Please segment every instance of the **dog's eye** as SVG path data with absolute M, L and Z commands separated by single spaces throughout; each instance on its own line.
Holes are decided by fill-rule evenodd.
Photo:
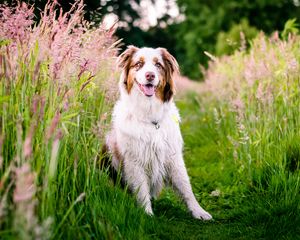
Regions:
M 135 66 L 136 69 L 140 69 L 143 65 L 143 62 L 140 61 L 136 63 Z
M 160 69 L 162 68 L 162 65 L 158 62 L 154 64 L 156 65 L 155 66 Z

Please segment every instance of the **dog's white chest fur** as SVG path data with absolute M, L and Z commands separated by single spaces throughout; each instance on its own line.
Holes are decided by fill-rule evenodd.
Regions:
M 122 156 L 129 156 L 124 158 L 124 165 L 129 166 L 133 164 L 134 166 L 139 165 L 144 169 L 150 188 L 151 194 L 154 198 L 156 194 L 158 194 L 165 178 L 168 164 L 174 155 L 181 153 L 182 141 L 178 124 L 179 118 L 178 112 L 173 102 L 164 104 L 159 101 L 146 99 L 133 102 L 134 92 L 131 97 L 124 97 L 115 105 L 113 119 L 114 129 L 116 129 L 116 140 L 123 145 L 117 145 Z

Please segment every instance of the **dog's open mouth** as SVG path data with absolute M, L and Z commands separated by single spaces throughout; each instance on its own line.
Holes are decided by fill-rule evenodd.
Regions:
M 144 85 L 137 82 L 138 85 L 140 89 L 143 93 L 145 96 L 150 97 L 154 95 L 156 90 L 156 88 L 153 84 L 149 83 Z

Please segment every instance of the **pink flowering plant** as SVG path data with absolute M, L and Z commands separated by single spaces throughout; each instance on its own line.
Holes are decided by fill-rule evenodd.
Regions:
M 226 165 L 234 168 L 235 183 L 232 187 L 232 191 L 241 194 L 243 188 L 249 195 L 249 189 L 265 197 L 265 201 L 271 198 L 267 213 L 269 217 L 278 214 L 279 209 L 284 209 L 298 220 L 296 216 L 299 211 L 299 181 L 300 157 L 299 152 L 300 146 L 299 135 L 300 123 L 299 118 L 300 84 L 299 80 L 300 72 L 299 64 L 300 58 L 300 36 L 292 33 L 282 40 L 277 31 L 271 36 L 269 37 L 262 33 L 251 41 L 251 46 L 249 50 L 241 49 L 236 51 L 231 55 L 216 58 L 212 56 L 208 69 L 204 70 L 205 81 L 204 85 L 207 91 L 200 103 L 207 107 L 203 111 L 213 123 L 207 123 L 217 136 L 217 143 L 221 161 Z M 237 190 L 236 185 L 240 186 Z
M 118 41 L 113 37 L 114 29 L 105 29 L 83 19 L 83 1 L 76 1 L 69 12 L 63 12 L 56 1 L 49 1 L 41 15 L 41 21 L 34 23 L 33 7 L 19 1 L 14 8 L 4 4 L 0 5 L 0 161 L 0 230 L 7 229 L 0 237 L 6 237 L 12 234 L 18 239 L 47 239 L 59 235 L 68 215 L 84 200 L 88 185 L 79 185 L 77 175 L 86 180 L 86 184 L 90 181 L 97 168 L 97 161 L 103 138 L 102 137 L 107 125 L 106 114 L 117 93 L 111 90 L 111 85 L 115 85 L 115 59 Z

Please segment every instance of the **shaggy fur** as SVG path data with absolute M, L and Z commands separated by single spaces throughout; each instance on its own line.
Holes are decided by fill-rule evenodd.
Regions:
M 180 117 L 172 98 L 175 91 L 174 87 L 173 74 L 178 72 L 178 65 L 175 59 L 166 49 L 160 48 L 155 49 L 151 48 L 138 48 L 133 46 L 129 46 L 126 51 L 121 54 L 118 60 L 119 65 L 122 69 L 119 85 L 120 91 L 120 98 L 115 105 L 113 113 L 112 129 L 107 138 L 107 143 L 108 150 L 112 155 L 112 166 L 116 171 L 121 170 L 123 180 L 129 187 L 131 191 L 136 193 L 138 202 L 142 205 L 147 213 L 152 215 L 151 198 L 157 197 L 161 191 L 165 182 L 170 182 L 174 188 L 181 196 L 194 217 L 199 219 L 208 220 L 212 218 L 210 214 L 200 207 L 192 191 L 182 155 L 183 141 L 181 134 L 179 125 Z

